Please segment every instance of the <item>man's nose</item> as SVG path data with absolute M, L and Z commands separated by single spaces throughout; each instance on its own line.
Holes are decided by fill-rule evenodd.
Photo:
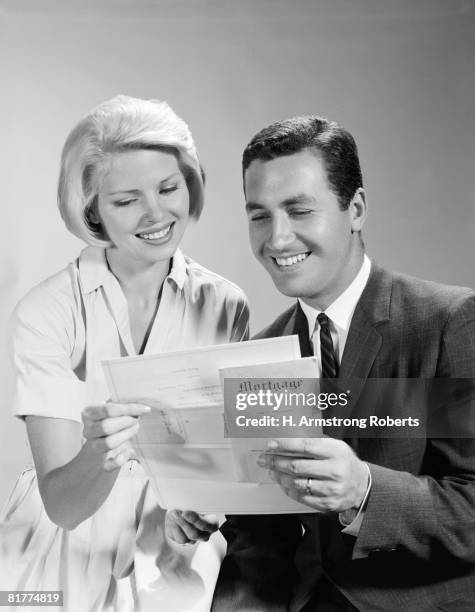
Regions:
M 279 214 L 272 219 L 271 232 L 268 241 L 268 245 L 272 250 L 280 251 L 289 245 L 294 240 L 295 236 L 291 221 L 286 214 Z

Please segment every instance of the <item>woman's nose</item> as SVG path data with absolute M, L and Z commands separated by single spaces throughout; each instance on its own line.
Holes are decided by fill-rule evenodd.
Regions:
M 144 212 L 148 219 L 155 221 L 160 221 L 164 216 L 164 210 L 160 198 L 159 194 L 149 194 L 143 201 L 143 206 Z

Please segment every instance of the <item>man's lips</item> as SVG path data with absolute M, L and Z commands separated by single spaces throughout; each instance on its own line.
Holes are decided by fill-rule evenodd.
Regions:
M 289 255 L 271 256 L 272 259 L 276 265 L 280 268 L 285 268 L 289 267 L 294 266 L 301 263 L 306 260 L 309 255 L 310 255 L 311 251 L 302 252 Z

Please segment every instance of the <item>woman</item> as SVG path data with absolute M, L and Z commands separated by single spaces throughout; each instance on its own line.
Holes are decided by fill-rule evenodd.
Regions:
M 209 585 L 191 568 L 196 547 L 180 547 L 168 541 L 165 532 L 180 543 L 204 538 L 213 528 L 195 513 L 166 513 L 157 504 L 143 470 L 133 458 L 131 439 L 138 430 L 140 417 L 150 409 L 140 404 L 110 404 L 101 365 L 103 359 L 241 340 L 247 338 L 248 314 L 245 296 L 239 288 L 184 256 L 178 248 L 190 218 L 198 219 L 203 205 L 203 175 L 189 128 L 166 103 L 119 96 L 98 106 L 75 127 L 66 141 L 62 155 L 58 194 L 59 209 L 68 229 L 88 244 L 77 260 L 30 291 L 15 310 L 12 327 L 13 358 L 16 371 L 15 414 L 25 419 L 35 467 L 24 470 L 7 504 L 0 526 L 2 566 L 11 568 L 1 579 L 3 589 L 63 590 L 65 611 L 132 610 L 134 600 L 145 610 L 185 610 L 201 600 L 206 609 L 216 575 L 208 574 Z M 209 565 L 218 571 L 217 554 L 211 541 L 199 547 L 208 547 Z

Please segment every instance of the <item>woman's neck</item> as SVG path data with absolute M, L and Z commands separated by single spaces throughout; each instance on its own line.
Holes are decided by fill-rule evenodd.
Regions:
M 151 263 L 141 262 L 129 259 L 125 262 L 119 257 L 114 249 L 106 249 L 106 258 L 109 268 L 119 282 L 126 297 L 132 296 L 140 301 L 149 302 L 156 301 L 164 281 L 169 272 L 171 264 L 170 260 L 162 261 Z

